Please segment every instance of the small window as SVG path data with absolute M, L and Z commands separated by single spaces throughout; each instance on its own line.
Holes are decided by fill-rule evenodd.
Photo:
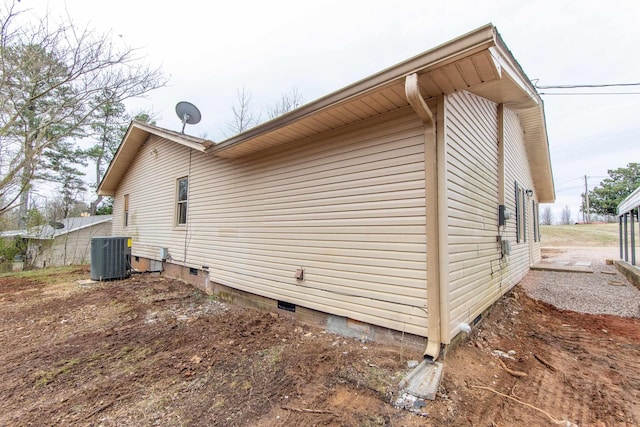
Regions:
M 526 242 L 526 211 L 527 207 L 525 190 L 515 181 L 515 201 L 516 237 L 516 243 Z
M 538 242 L 539 240 L 539 205 L 534 201 L 533 200 L 532 203 L 533 226 L 533 232 L 534 242 Z
M 128 226 L 129 206 L 129 195 L 127 194 L 125 195 L 124 196 L 124 203 L 123 201 L 124 208 L 124 212 L 123 221 L 124 227 L 127 227 Z
M 516 242 L 519 243 L 522 237 L 521 234 L 521 228 L 522 222 L 521 217 L 522 213 L 521 198 L 522 190 L 516 181 L 515 183 L 515 209 L 516 231 Z
M 187 214 L 188 192 L 188 177 L 178 179 L 177 185 L 177 198 L 176 221 L 177 225 L 185 225 L 187 222 Z
M 525 191 L 521 189 L 522 195 L 522 234 L 523 242 L 527 242 L 527 211 L 528 207 L 526 193 Z

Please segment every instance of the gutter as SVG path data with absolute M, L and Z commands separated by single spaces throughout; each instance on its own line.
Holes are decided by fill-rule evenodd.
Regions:
M 297 121 L 320 112 L 349 102 L 375 90 L 392 85 L 412 74 L 421 73 L 454 62 L 462 56 L 466 56 L 487 49 L 496 45 L 496 30 L 492 24 L 488 24 L 409 59 L 316 100 L 290 112 L 217 144 L 205 148 L 206 153 L 215 153 L 220 152 L 246 141 L 288 126 Z

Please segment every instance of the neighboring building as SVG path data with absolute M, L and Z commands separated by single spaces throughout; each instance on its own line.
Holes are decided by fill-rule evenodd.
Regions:
M 1 233 L 0 237 L 20 237 L 27 241 L 27 261 L 30 266 L 40 268 L 77 264 L 86 264 L 90 262 L 91 248 L 91 238 L 111 236 L 112 215 L 97 216 L 75 217 L 50 222 L 49 224 L 30 228 L 26 230 L 12 230 Z
M 538 204 L 553 202 L 555 198 L 542 100 L 492 25 L 488 25 L 220 143 L 208 141 L 137 122 L 132 123 L 99 188 L 99 194 L 115 196 L 113 233 L 133 237 L 133 266 L 143 270 L 163 266 L 166 274 L 184 278 L 207 289 L 235 298 L 252 296 L 258 305 L 325 316 L 329 323 L 352 325 L 369 336 L 391 330 L 428 339 L 425 355 L 435 358 L 466 323 L 470 323 L 526 274 L 530 265 L 540 260 Z

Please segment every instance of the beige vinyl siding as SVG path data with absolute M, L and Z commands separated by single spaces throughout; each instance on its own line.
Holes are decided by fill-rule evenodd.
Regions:
M 151 146 L 156 144 L 160 160 L 169 146 L 158 140 L 143 147 L 117 194 L 129 194 L 131 234 L 134 238 L 134 254 L 149 256 L 156 253 L 155 247 L 169 247 L 169 254 L 180 261 L 186 252 L 186 265 L 199 268 L 208 265 L 211 281 L 268 297 L 410 333 L 426 336 L 426 265 L 424 179 L 424 136 L 422 123 L 406 108 L 342 130 L 234 159 L 224 159 L 194 152 L 189 182 L 188 236 L 166 224 L 173 216 L 175 179 L 185 175 L 188 165 L 188 150 L 171 143 L 172 162 L 152 168 L 149 161 Z M 294 276 L 296 268 L 305 268 L 305 280 L 299 283 Z M 155 196 L 139 194 L 146 187 L 152 186 Z M 166 203 L 157 198 L 172 199 Z M 114 211 L 115 218 L 123 217 Z
M 506 208 L 514 214 L 502 231 L 497 229 L 499 172 L 497 105 L 488 100 L 463 92 L 446 97 L 447 114 L 446 124 L 449 225 L 449 298 L 451 338 L 458 333 L 460 323 L 471 321 L 523 278 L 532 264 L 540 259 L 540 243 L 534 241 L 532 200 L 537 198 L 525 198 L 526 241 L 516 242 L 516 226 L 515 181 L 525 190 L 533 187 L 531 173 L 525 147 L 523 132 L 517 113 L 504 107 L 504 188 Z M 498 234 L 511 242 L 511 254 L 502 258 L 497 239 Z
M 113 236 L 132 236 L 132 254 L 153 259 L 159 259 L 159 248 L 166 247 L 170 249 L 170 253 L 174 260 L 182 262 L 184 257 L 184 244 L 186 233 L 186 226 L 175 227 L 175 210 L 177 201 L 176 188 L 177 179 L 188 175 L 189 165 L 190 149 L 171 141 L 152 135 L 141 148 L 125 175 L 114 199 L 113 220 Z M 124 195 L 128 195 L 128 226 L 124 227 Z M 200 154 L 193 152 L 194 156 Z
M 451 337 L 442 337 L 445 341 L 458 333 L 460 322 L 470 322 L 499 296 L 500 268 L 500 254 L 497 242 L 498 187 L 497 104 L 466 92 L 461 92 L 446 97 L 446 155 L 447 179 L 449 262 L 449 296 Z
M 506 267 L 509 280 L 508 284 L 509 288 L 518 283 L 529 270 L 530 265 L 540 260 L 540 243 L 534 241 L 533 226 L 533 215 L 532 200 L 538 200 L 535 192 L 531 198 L 525 197 L 526 202 L 524 206 L 526 240 L 521 238 L 519 244 L 516 240 L 516 220 L 515 181 L 524 190 L 534 188 L 531 172 L 527 158 L 523 132 L 516 112 L 504 107 L 505 175 L 505 207 L 515 215 L 508 221 L 504 234 L 511 243 L 511 254 L 508 258 L 508 263 Z
M 105 237 L 111 235 L 111 222 L 108 221 L 103 223 L 83 228 L 79 230 L 58 236 L 53 241 L 47 240 L 39 241 L 35 241 L 42 245 L 43 251 L 36 259 L 36 267 L 55 266 L 59 266 L 75 264 L 87 264 L 90 262 L 91 250 L 91 239 L 94 237 Z

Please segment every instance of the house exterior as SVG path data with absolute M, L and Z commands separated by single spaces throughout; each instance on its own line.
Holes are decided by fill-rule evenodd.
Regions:
M 91 238 L 96 237 L 105 237 L 111 235 L 112 216 L 108 215 L 98 216 L 73 217 L 51 222 L 48 224 L 23 230 L 15 230 L 2 233 L 2 237 L 19 237 L 27 241 L 27 262 L 33 267 L 40 268 L 79 264 L 86 264 L 90 262 L 91 248 Z
M 365 330 L 399 331 L 426 340 L 425 356 L 436 358 L 442 348 L 502 295 L 519 282 L 540 256 L 538 204 L 552 202 L 555 198 L 542 100 L 492 25 L 487 25 L 218 144 L 140 123 L 132 123 L 99 188 L 99 194 L 114 196 L 113 234 L 132 237 L 133 266 L 143 270 L 161 262 L 166 274 L 190 279 L 208 291 L 258 296 L 273 308 L 307 310 L 328 315 L 327 322 L 342 320 Z

